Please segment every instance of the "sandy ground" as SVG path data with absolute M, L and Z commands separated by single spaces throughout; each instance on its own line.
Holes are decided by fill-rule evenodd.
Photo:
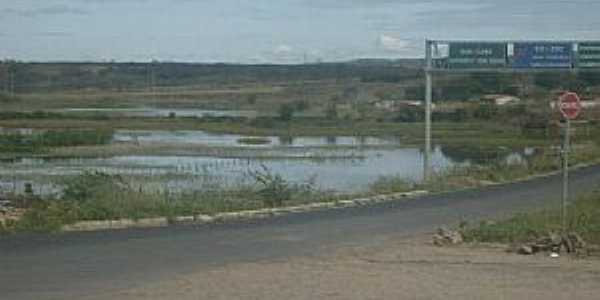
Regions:
M 179 276 L 170 280 L 122 291 L 113 291 L 85 299 L 287 299 L 512 299 L 600 299 L 600 258 L 579 259 L 568 257 L 553 259 L 545 255 L 525 256 L 507 253 L 504 245 L 466 245 L 440 248 L 432 245 L 428 236 L 390 239 L 380 244 L 356 248 L 348 248 L 326 255 L 256 263 L 236 264 Z

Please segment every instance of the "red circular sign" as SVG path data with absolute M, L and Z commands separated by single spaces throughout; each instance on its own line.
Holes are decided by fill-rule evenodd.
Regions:
M 582 108 L 579 96 L 575 93 L 571 92 L 567 92 L 560 97 L 559 102 L 559 109 L 563 116 L 568 119 L 576 119 L 580 112 Z

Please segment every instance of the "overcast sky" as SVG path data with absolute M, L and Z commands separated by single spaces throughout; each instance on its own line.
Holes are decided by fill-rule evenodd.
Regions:
M 29 61 L 76 61 L 80 60 L 107 61 L 148 61 L 154 59 L 166 61 L 263 63 L 300 63 L 305 59 L 309 61 L 332 61 L 371 57 L 380 58 L 422 57 L 424 38 L 453 39 L 600 39 L 600 0 L 352 0 L 0 0 L 0 57 Z

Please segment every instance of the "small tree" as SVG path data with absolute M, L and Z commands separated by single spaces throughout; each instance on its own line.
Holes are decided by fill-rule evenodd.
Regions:
M 326 118 L 331 119 L 337 119 L 338 117 L 337 105 L 334 103 L 329 103 L 326 108 L 325 112 L 326 116 Z
M 256 94 L 251 94 L 246 97 L 246 99 L 247 103 L 251 105 L 255 105 L 257 101 L 258 97 Z
M 292 104 L 286 103 L 279 107 L 279 116 L 280 120 L 285 121 L 290 121 L 293 117 L 294 111 L 294 107 Z

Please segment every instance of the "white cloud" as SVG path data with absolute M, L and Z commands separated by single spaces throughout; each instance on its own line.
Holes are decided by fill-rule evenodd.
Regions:
M 46 15 L 85 15 L 90 13 L 86 10 L 65 5 L 54 5 L 40 8 L 22 9 L 8 8 L 0 9 L 0 15 L 12 16 L 29 17 L 36 17 Z
M 292 51 L 293 53 L 293 49 L 292 47 L 288 45 L 282 44 L 283 45 L 279 45 L 274 49 L 274 53 L 277 55 L 286 55 L 291 53 Z
M 402 39 L 385 34 L 381 34 L 378 40 L 378 44 L 386 51 L 395 52 L 399 52 L 406 51 L 410 46 L 410 42 Z

